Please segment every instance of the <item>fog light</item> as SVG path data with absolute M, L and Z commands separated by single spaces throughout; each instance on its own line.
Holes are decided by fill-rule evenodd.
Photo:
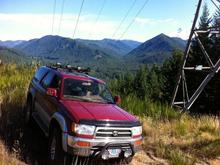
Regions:
M 131 156 L 132 154 L 132 150 L 130 149 L 126 150 L 124 153 L 124 157 L 127 158 Z
M 109 159 L 109 153 L 106 149 L 106 151 L 104 151 L 102 155 L 102 159 L 105 160 Z

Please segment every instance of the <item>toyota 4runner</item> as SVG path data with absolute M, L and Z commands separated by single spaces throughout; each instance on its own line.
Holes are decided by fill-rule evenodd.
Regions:
M 72 158 L 76 156 L 83 157 L 94 157 L 100 159 L 107 160 L 109 159 L 116 160 L 130 161 L 136 152 L 141 148 L 142 140 L 142 127 L 139 121 L 133 116 L 116 105 L 120 102 L 120 97 L 116 96 L 113 98 L 111 93 L 107 87 L 105 82 L 99 79 L 92 77 L 87 74 L 87 70 L 76 67 L 56 65 L 57 66 L 43 66 L 39 68 L 30 83 L 27 96 L 27 108 L 25 120 L 28 124 L 33 118 L 45 134 L 49 139 L 48 156 L 49 164 L 64 164 L 64 162 L 68 157 Z

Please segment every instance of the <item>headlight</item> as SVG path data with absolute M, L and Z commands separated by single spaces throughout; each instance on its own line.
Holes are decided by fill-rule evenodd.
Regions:
M 137 126 L 139 127 L 133 127 L 132 130 L 132 136 L 137 136 L 142 134 L 142 126 Z
M 73 131 L 77 134 L 82 135 L 94 135 L 95 127 L 95 126 L 80 124 L 73 124 L 74 129 L 71 130 Z

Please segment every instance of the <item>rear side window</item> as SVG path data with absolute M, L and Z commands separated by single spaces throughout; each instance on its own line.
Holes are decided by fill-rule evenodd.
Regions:
M 53 72 L 49 72 L 43 79 L 41 82 L 42 87 L 46 89 L 46 88 L 50 87 L 51 83 L 52 85 L 52 80 L 54 79 L 55 75 Z
M 39 68 L 34 77 L 35 80 L 39 81 L 44 77 L 47 72 L 48 71 L 44 68 Z
M 56 75 L 55 75 L 52 80 L 52 81 L 49 86 L 51 88 L 58 88 L 56 89 L 60 88 L 61 81 L 60 77 L 59 77 Z

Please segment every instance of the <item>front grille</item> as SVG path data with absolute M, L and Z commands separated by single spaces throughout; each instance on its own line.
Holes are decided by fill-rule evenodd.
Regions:
M 111 138 L 128 138 L 132 137 L 132 134 L 131 129 L 127 128 L 97 128 L 96 131 L 96 135 L 95 133 L 96 138 L 108 138 L 106 137 Z

